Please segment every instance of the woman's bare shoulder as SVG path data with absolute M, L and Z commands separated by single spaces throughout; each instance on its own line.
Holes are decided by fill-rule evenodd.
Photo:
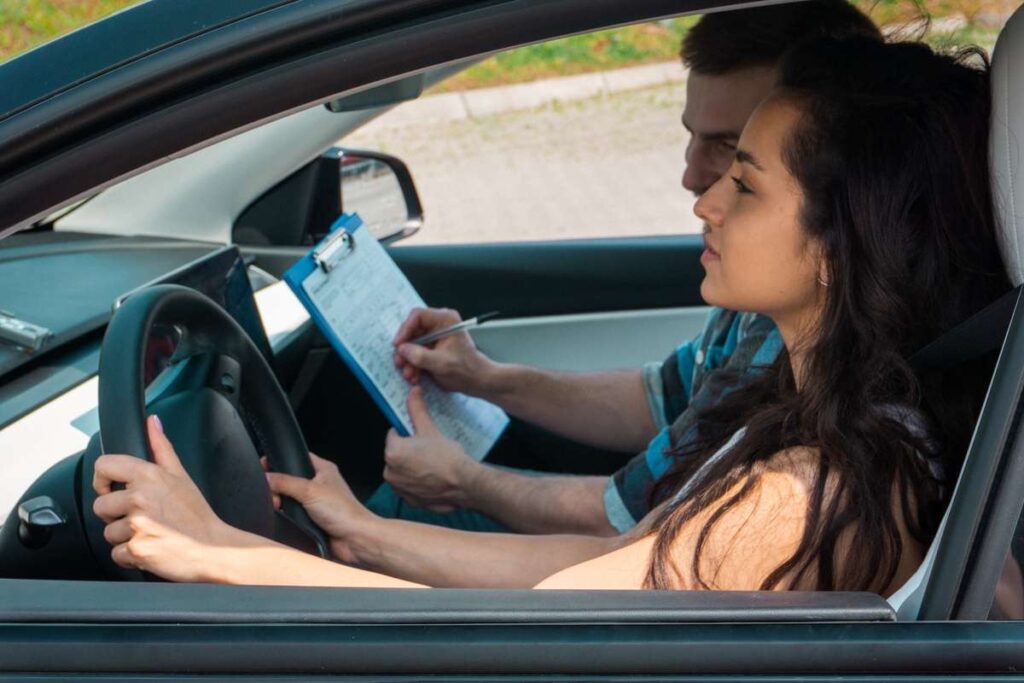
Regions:
M 723 495 L 685 523 L 670 543 L 670 553 L 679 580 L 677 587 L 681 589 L 705 588 L 697 579 L 692 566 L 701 532 L 706 524 L 714 518 L 713 523 L 705 537 L 701 553 L 700 574 L 709 588 L 721 590 L 757 590 L 772 571 L 793 555 L 803 535 L 814 468 L 818 454 L 814 449 L 789 449 L 770 458 L 768 467 L 755 478 L 744 478 Z M 640 538 L 629 538 L 627 544 L 615 551 L 560 572 L 541 583 L 539 588 L 605 588 L 640 589 L 644 586 L 658 529 L 650 527 L 648 534 Z M 737 497 L 749 483 L 749 488 L 742 497 Z

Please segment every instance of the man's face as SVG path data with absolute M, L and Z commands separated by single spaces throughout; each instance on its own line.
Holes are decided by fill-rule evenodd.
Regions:
M 686 166 L 682 178 L 683 187 L 696 195 L 702 194 L 723 175 L 733 161 L 737 141 L 747 121 L 757 106 L 771 91 L 777 78 L 773 67 L 752 67 L 717 75 L 690 72 L 687 83 L 687 94 L 682 123 L 691 136 L 685 155 Z

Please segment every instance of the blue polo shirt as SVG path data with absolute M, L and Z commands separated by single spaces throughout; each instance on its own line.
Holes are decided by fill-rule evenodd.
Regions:
M 622 532 L 628 531 L 651 510 L 648 498 L 651 486 L 670 468 L 673 458 L 665 452 L 694 438 L 697 413 L 702 406 L 711 405 L 736 386 L 734 373 L 714 373 L 719 369 L 729 369 L 745 374 L 763 370 L 772 364 L 783 347 L 781 336 L 771 319 L 761 315 L 713 308 L 704 329 L 692 340 L 681 345 L 664 362 L 647 364 L 644 369 L 644 379 L 648 402 L 659 432 L 647 448 L 611 477 L 605 491 L 604 500 L 607 517 L 612 526 Z

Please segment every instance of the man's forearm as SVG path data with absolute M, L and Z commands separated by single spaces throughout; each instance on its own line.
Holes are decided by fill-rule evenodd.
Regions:
M 417 583 L 439 587 L 500 588 L 529 588 L 558 571 L 612 551 L 621 544 L 621 537 L 607 538 L 576 535 L 550 535 L 538 536 L 468 532 L 404 521 L 378 518 L 345 542 L 360 568 Z
M 656 427 L 649 408 L 641 370 L 592 373 L 577 373 L 559 372 L 512 364 L 497 364 L 481 389 L 480 396 L 500 406 L 510 414 L 577 442 L 601 448 L 625 452 L 635 452 L 643 449 L 655 435 Z
M 601 476 L 533 476 L 474 462 L 462 487 L 465 497 L 464 506 L 477 510 L 499 521 L 514 531 L 529 534 L 579 534 L 599 536 L 614 536 L 617 532 L 608 521 L 604 504 L 604 493 L 609 478 Z

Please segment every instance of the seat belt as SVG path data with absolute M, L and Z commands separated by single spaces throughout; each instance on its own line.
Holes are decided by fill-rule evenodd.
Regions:
M 1001 347 L 1023 286 L 1021 285 L 1009 291 L 972 316 L 949 330 L 916 352 L 909 360 L 912 367 L 917 371 L 946 369 L 978 357 Z

